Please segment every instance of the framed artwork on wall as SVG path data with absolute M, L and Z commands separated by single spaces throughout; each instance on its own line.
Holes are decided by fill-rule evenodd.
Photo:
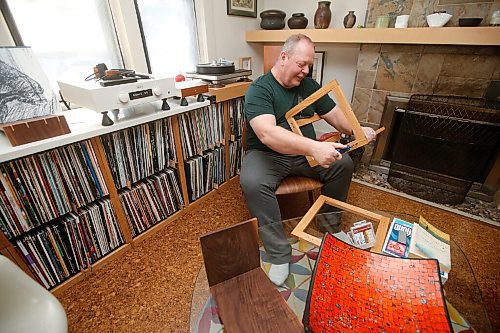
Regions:
M 257 18 L 257 0 L 227 0 L 227 15 L 244 16 Z
M 251 70 L 252 68 L 252 58 L 250 57 L 243 57 L 239 59 L 240 61 L 239 67 L 240 69 Z
M 316 51 L 314 56 L 314 60 L 313 65 L 310 71 L 310 76 L 317 82 L 321 85 L 322 85 L 323 72 L 325 53 L 325 51 Z

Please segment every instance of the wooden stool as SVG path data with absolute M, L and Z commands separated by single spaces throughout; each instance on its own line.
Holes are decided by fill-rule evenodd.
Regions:
M 311 206 L 315 201 L 313 190 L 320 189 L 323 185 L 321 182 L 312 178 L 301 176 L 295 176 L 291 175 L 284 178 L 281 183 L 278 187 L 275 193 L 277 195 L 293 194 L 294 193 L 308 192 L 308 197 Z

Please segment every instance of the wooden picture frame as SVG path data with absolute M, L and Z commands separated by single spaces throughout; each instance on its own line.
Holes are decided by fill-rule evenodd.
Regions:
M 243 16 L 257 18 L 257 0 L 227 0 L 227 15 Z
M 326 53 L 325 51 L 315 51 L 314 60 L 313 66 L 312 66 L 310 71 L 311 75 L 311 79 L 312 78 L 321 85 L 322 85 L 324 63 L 324 61 Z
M 322 195 L 321 194 L 301 220 L 291 232 L 292 235 L 313 245 L 319 247 L 321 246 L 322 239 L 305 232 L 308 226 L 312 223 L 313 219 L 319 212 L 322 207 L 326 204 L 340 209 L 346 212 L 355 214 L 378 223 L 376 232 L 375 233 L 375 244 L 370 251 L 380 253 L 383 245 L 390 221 L 390 218 L 338 200 Z
M 350 142 L 349 145 L 351 151 L 365 145 L 369 142 L 365 135 L 365 134 L 351 107 L 337 81 L 338 80 L 333 80 L 309 96 L 287 112 L 285 117 L 290 126 L 292 132 L 303 137 L 300 127 L 313 123 L 322 119 L 318 114 L 308 118 L 296 120 L 294 117 L 306 108 L 331 91 L 352 129 L 353 134 L 356 139 Z M 318 165 L 317 161 L 311 156 L 305 156 L 311 166 L 313 167 Z M 337 140 L 337 136 L 333 136 L 325 141 L 331 142 Z M 385 127 L 381 127 L 374 132 L 377 134 L 385 130 Z
M 239 68 L 241 69 L 248 70 L 252 70 L 252 58 L 250 57 L 243 57 L 239 58 Z

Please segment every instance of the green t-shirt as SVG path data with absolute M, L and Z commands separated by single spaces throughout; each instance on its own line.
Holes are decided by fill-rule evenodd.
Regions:
M 247 123 L 247 143 L 248 149 L 255 149 L 267 151 L 273 151 L 269 147 L 265 146 L 259 139 L 249 124 L 250 120 L 260 115 L 267 114 L 271 114 L 275 116 L 277 125 L 290 130 L 290 126 L 286 120 L 285 115 L 290 109 L 319 89 L 320 85 L 315 81 L 308 77 L 304 78 L 298 87 L 290 88 L 286 88 L 280 85 L 278 81 L 273 76 L 271 71 L 265 74 L 254 81 L 247 90 L 245 97 L 244 111 Z M 295 116 L 295 119 L 311 118 L 315 112 L 320 116 L 324 115 L 333 109 L 336 104 L 327 94 L 319 99 L 314 103 Z M 307 137 L 312 139 L 316 139 L 316 135 L 312 123 L 301 127 L 302 134 Z

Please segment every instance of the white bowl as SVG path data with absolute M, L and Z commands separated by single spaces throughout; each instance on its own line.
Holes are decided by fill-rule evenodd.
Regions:
M 426 17 L 429 27 L 441 27 L 443 26 L 451 19 L 452 15 L 447 13 L 436 13 L 426 16 Z

